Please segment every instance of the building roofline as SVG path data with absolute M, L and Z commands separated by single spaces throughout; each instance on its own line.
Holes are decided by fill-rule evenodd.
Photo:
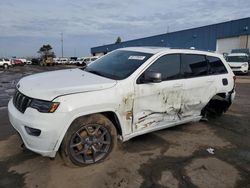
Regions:
M 146 37 L 144 37 L 136 39 L 127 40 L 120 43 L 119 44 L 130 42 L 133 42 L 139 40 L 147 39 L 157 37 L 168 35 L 169 35 L 181 32 L 190 31 L 195 29 L 199 29 L 203 28 L 210 27 L 218 25 L 220 25 L 232 22 L 245 20 L 250 19 L 250 17 L 247 17 L 243 18 L 234 20 L 226 21 L 218 23 L 206 25 L 192 28 L 180 30 L 167 33 L 160 34 Z M 112 45 L 116 45 L 115 43 L 111 43 L 109 44 L 93 47 L 91 49 L 92 52 L 92 49 L 97 48 L 107 47 Z

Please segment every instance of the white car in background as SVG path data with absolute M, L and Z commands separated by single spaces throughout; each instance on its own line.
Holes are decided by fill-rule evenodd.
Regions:
M 0 58 L 0 67 L 4 67 L 2 68 L 7 69 L 12 66 L 10 59 L 6 58 Z
M 249 56 L 245 53 L 232 53 L 228 55 L 226 59 L 229 65 L 233 71 L 233 72 L 238 73 L 248 74 L 249 66 Z
M 54 60 L 56 64 L 68 64 L 69 62 L 68 58 L 58 58 L 56 59 L 52 59 Z
M 100 56 L 92 56 L 90 57 L 85 57 L 83 60 L 87 65 L 92 62 L 100 58 Z
M 228 109 L 234 100 L 235 92 L 235 77 L 228 64 L 221 55 L 209 52 L 191 50 L 145 47 L 135 47 L 116 50 L 95 61 L 84 68 L 80 68 L 54 71 L 28 76 L 21 79 L 16 86 L 16 91 L 8 106 L 9 118 L 12 125 L 19 133 L 26 147 L 31 150 L 44 156 L 55 157 L 59 148 L 63 158 L 67 164 L 73 164 L 81 166 L 92 164 L 105 159 L 115 149 L 118 137 L 121 141 L 126 141 L 136 136 L 189 122 L 199 121 L 210 113 L 221 115 Z

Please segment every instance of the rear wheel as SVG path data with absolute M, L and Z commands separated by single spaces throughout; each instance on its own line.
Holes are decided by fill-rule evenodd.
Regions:
M 97 162 L 104 160 L 115 148 L 117 143 L 117 135 L 116 130 L 114 126 L 111 121 L 104 116 L 100 114 L 96 114 L 86 117 L 80 118 L 73 122 L 73 123 L 67 132 L 61 146 L 61 154 L 63 158 L 67 165 L 72 166 L 72 164 L 79 166 L 84 166 L 89 164 L 93 164 Z

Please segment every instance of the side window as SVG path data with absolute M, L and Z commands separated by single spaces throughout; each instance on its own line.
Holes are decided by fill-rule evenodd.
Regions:
M 161 57 L 154 62 L 146 71 L 150 71 L 154 72 L 161 73 L 163 82 L 165 80 L 170 80 L 179 78 L 180 74 L 180 55 L 178 54 L 169 54 L 171 55 L 166 55 Z
M 218 74 L 222 74 L 227 73 L 227 69 L 225 67 L 223 63 L 219 58 L 210 56 L 207 56 L 207 58 L 209 66 L 209 75 Z
M 186 54 L 182 54 L 182 71 L 184 75 L 184 77 L 188 78 L 193 77 L 206 76 L 208 71 L 208 67 L 206 59 L 204 55 Z

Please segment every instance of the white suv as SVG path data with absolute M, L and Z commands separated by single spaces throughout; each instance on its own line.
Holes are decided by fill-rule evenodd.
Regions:
M 249 66 L 249 56 L 247 54 L 243 53 L 231 53 L 233 54 L 229 54 L 226 59 L 227 59 L 228 62 L 233 71 L 233 72 L 237 73 L 248 74 Z
M 4 67 L 2 68 L 7 69 L 11 66 L 12 66 L 11 61 L 9 59 L 5 58 L 0 58 L 0 67 Z
M 15 95 L 8 104 L 9 118 L 11 123 L 21 136 L 24 143 L 27 148 L 44 156 L 54 157 L 59 149 L 67 164 L 84 165 L 94 163 L 105 159 L 116 146 L 117 138 L 125 141 L 139 135 L 189 122 L 198 121 L 209 113 L 220 115 L 228 109 L 235 97 L 234 82 L 235 76 L 221 55 L 203 51 L 144 47 L 135 47 L 116 50 L 102 57 L 84 68 L 63 70 L 38 74 L 25 77 L 17 83 Z

